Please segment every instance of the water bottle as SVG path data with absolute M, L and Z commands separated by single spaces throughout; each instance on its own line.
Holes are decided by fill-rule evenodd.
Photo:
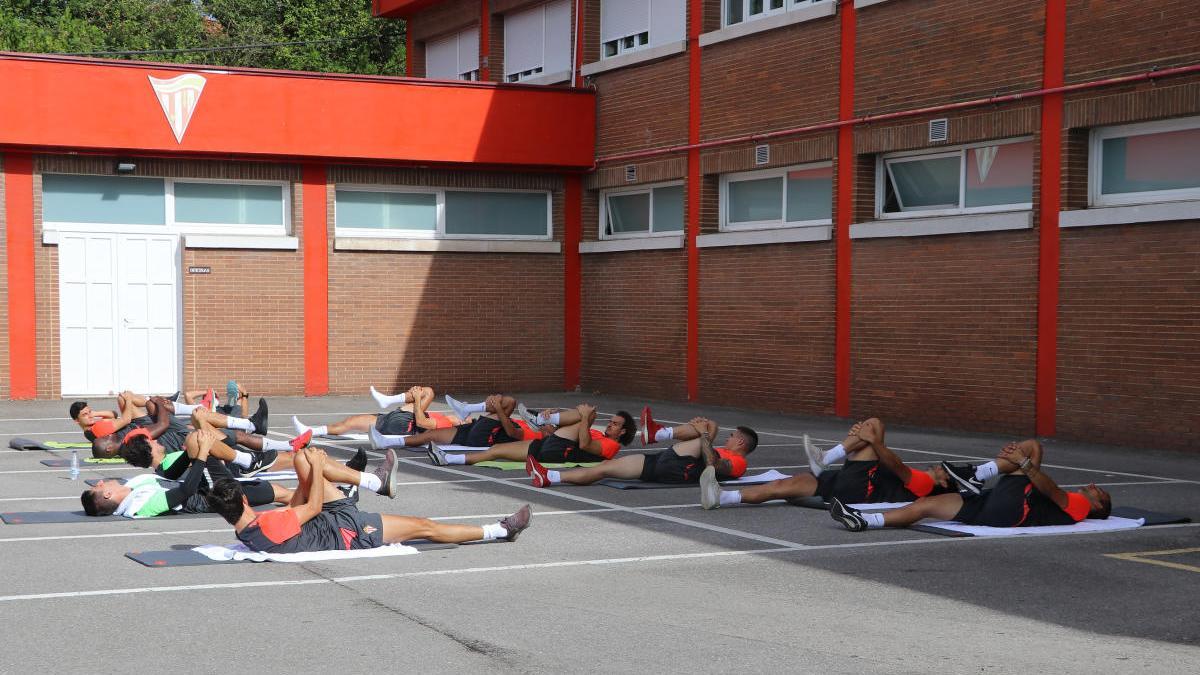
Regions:
M 80 469 L 78 453 L 78 449 L 73 449 L 72 454 L 70 468 L 70 480 L 78 480 L 80 473 Z

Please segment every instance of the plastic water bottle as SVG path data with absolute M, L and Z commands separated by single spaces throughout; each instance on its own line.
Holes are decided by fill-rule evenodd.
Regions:
M 80 469 L 78 453 L 78 449 L 73 449 L 72 453 L 69 476 L 71 480 L 78 480 L 80 473 Z

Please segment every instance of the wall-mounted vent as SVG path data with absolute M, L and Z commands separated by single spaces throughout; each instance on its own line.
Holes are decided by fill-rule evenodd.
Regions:
M 637 169 L 636 165 L 627 165 L 625 168 L 625 178 L 626 182 L 637 182 Z
M 759 145 L 755 147 L 755 165 L 764 165 L 770 162 L 770 145 Z
M 931 120 L 929 123 L 929 142 L 944 142 L 948 140 L 948 120 L 945 118 Z

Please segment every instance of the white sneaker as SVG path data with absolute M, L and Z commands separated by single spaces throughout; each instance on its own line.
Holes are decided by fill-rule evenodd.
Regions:
M 373 424 L 369 429 L 368 435 L 371 447 L 374 450 L 379 450 L 389 448 L 388 439 L 384 437 Z
M 715 467 L 708 465 L 701 474 L 699 479 L 701 498 L 701 505 L 706 510 L 716 509 L 720 507 L 720 486 L 716 476 Z
M 448 395 L 444 397 L 446 404 L 451 407 L 455 414 L 461 421 L 466 422 L 471 413 L 466 410 L 466 404 L 459 401 Z
M 818 476 L 829 467 L 823 462 L 823 452 L 812 443 L 806 433 L 803 437 L 803 445 L 810 467 L 810 471 L 814 476 Z
M 539 424 L 537 415 L 532 414 L 523 403 L 518 402 L 516 410 L 521 419 L 522 419 L 534 429 L 538 429 L 541 425 Z
M 445 453 L 442 449 L 432 442 L 427 444 L 427 455 L 433 465 L 443 466 L 447 465 L 446 457 Z

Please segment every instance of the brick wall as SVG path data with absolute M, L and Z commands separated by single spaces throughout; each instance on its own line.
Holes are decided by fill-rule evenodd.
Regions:
M 874 415 L 919 424 L 1015 434 L 1032 434 L 1036 345 L 1037 235 L 1029 231 L 967 234 L 929 237 L 858 240 L 854 245 L 851 335 L 851 406 L 855 417 Z
M 7 252 L 6 215 L 4 157 L 0 153 L 0 271 L 0 305 L 4 309 L 0 314 L 0 399 L 7 399 L 10 394 L 10 390 L 8 334 L 8 286 L 7 276 L 8 265 Z
M 935 2 L 895 1 L 873 6 L 857 14 L 855 99 L 856 115 L 873 114 L 1037 88 L 1041 83 L 1045 0 L 1014 0 L 1010 2 L 971 2 L 943 0 Z
M 562 322 L 563 256 L 546 254 L 432 253 L 341 251 L 330 248 L 330 388 L 335 393 L 362 394 L 371 384 L 382 390 L 398 390 L 416 384 L 428 384 L 438 390 L 467 392 L 553 390 L 562 388 L 563 338 Z M 340 183 L 543 189 L 551 190 L 553 203 L 552 219 L 556 238 L 561 239 L 563 188 L 562 177 L 548 174 L 506 174 L 334 167 L 330 173 L 331 186 Z M 331 238 L 334 233 L 334 187 L 329 196 Z
M 1165 447 L 1194 450 L 1200 446 L 1200 363 L 1200 304 L 1200 220 L 1071 229 L 1063 230 L 1059 319 L 1057 434 L 1062 437 L 1146 447 Z
M 597 131 L 596 152 L 599 157 L 620 152 L 668 146 L 687 142 L 687 55 L 675 55 L 656 62 L 632 66 L 593 76 L 597 95 Z
M 791 413 L 832 414 L 834 381 L 834 251 L 832 243 L 795 244 L 712 248 L 701 249 L 699 291 L 701 300 L 699 323 L 700 353 L 700 400 L 711 404 L 777 410 Z
M 408 19 L 407 25 L 414 40 L 422 42 L 470 27 L 479 23 L 480 15 L 480 3 L 476 0 L 447 0 L 433 5 L 416 13 Z
M 1065 61 L 1067 83 L 1146 71 L 1152 68 L 1195 64 L 1200 56 L 1200 13 L 1194 0 L 1160 0 L 1137 2 L 1107 2 L 1096 0 L 1067 0 L 1067 33 Z

